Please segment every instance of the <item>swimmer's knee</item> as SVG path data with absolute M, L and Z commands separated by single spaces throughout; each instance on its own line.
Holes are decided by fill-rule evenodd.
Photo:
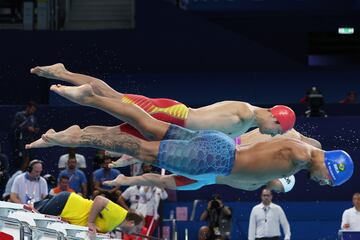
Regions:
M 158 126 L 155 122 L 154 124 L 150 122 L 144 121 L 143 120 L 140 124 L 140 127 L 141 125 L 143 131 L 141 133 L 150 141 L 161 141 L 164 136 L 166 132 L 166 129 L 162 130 L 161 126 Z

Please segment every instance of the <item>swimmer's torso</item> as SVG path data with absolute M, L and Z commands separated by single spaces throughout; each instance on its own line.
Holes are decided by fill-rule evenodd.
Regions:
M 225 176 L 217 177 L 217 183 L 230 185 L 230 186 L 247 190 L 253 190 L 262 186 L 275 179 L 289 176 L 294 174 L 304 168 L 304 166 L 311 157 L 311 147 L 297 140 L 279 137 L 265 142 L 261 142 L 250 146 L 238 147 L 236 155 L 236 159 L 233 170 L 231 175 Z
M 248 107 L 244 107 L 244 103 L 240 102 L 232 101 L 225 101 L 217 103 L 211 105 L 196 109 L 189 109 L 188 117 L 187 118 L 185 127 L 195 130 L 209 129 L 213 130 L 217 130 L 222 132 L 232 137 L 238 136 L 244 133 L 251 127 L 253 114 Z

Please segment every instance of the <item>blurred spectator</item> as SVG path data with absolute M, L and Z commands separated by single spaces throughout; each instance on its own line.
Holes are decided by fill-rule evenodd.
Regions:
M 343 99 L 339 101 L 339 103 L 344 104 L 353 104 L 357 103 L 357 95 L 355 91 L 351 91 L 347 94 L 346 98 Z
M 159 217 L 158 210 L 160 203 L 161 200 L 165 200 L 169 197 L 168 196 L 167 192 L 163 189 L 156 187 L 149 187 L 148 191 L 152 195 L 150 196 L 149 197 L 149 201 L 147 201 L 146 205 L 147 211 L 145 219 L 145 226 L 148 230 L 147 234 L 148 236 L 152 236 L 159 223 Z
M 327 117 L 327 115 L 323 109 L 322 109 L 324 105 L 324 98 L 320 90 L 319 91 L 316 87 L 312 87 L 307 93 L 306 97 L 305 97 L 301 100 L 300 101 L 308 104 L 308 109 L 309 110 L 305 111 L 305 116 L 308 117 Z
M 120 205 L 124 207 L 124 208 L 128 210 L 132 210 L 143 215 L 145 217 L 147 212 L 146 205 L 147 202 L 151 196 L 148 191 L 147 192 L 148 187 L 136 186 L 130 186 L 122 193 L 120 199 L 121 203 Z M 130 203 L 130 207 L 126 204 L 126 200 Z
M 25 149 L 25 144 L 32 142 L 37 138 L 37 134 L 39 131 L 37 120 L 34 114 L 36 113 L 37 107 L 35 102 L 29 102 L 25 110 L 24 111 L 20 111 L 16 113 L 12 123 L 12 127 L 14 134 L 14 162 L 11 166 L 18 170 L 23 165 L 27 165 L 32 157 L 33 158 L 31 149 Z
M 51 189 L 49 193 L 49 194 L 54 196 L 62 192 L 75 192 L 71 187 L 70 189 L 69 182 L 70 178 L 66 175 L 62 175 L 64 176 L 61 176 L 57 187 Z
M 103 182 L 106 181 L 114 180 L 120 173 L 118 170 L 109 168 L 109 164 L 113 161 L 110 157 L 105 155 L 103 160 L 102 167 L 101 169 L 96 170 L 93 174 L 94 187 L 93 198 L 94 198 L 98 195 L 102 195 L 116 203 L 121 204 L 120 199 L 121 192 L 118 187 L 114 187 L 103 185 Z
M 27 171 L 17 176 L 14 180 L 11 190 L 10 201 L 15 203 L 32 204 L 45 198 L 48 194 L 48 188 L 45 178 L 41 177 L 41 173 L 43 169 L 43 162 L 39 160 L 32 160 L 29 164 Z
M 120 205 L 126 209 L 130 211 L 134 211 L 139 214 L 140 214 L 145 217 L 147 212 L 147 202 L 150 200 L 151 194 L 150 190 L 149 192 L 149 187 L 139 186 L 131 186 L 126 189 L 121 195 L 120 200 Z M 142 239 L 135 236 L 127 234 L 123 234 L 125 235 L 123 236 L 124 240 L 137 240 Z M 144 226 L 142 230 L 142 232 L 146 233 L 148 229 Z M 130 203 L 130 207 L 126 204 L 126 200 Z
M 95 170 L 100 168 L 104 160 L 105 152 L 107 151 L 100 149 L 99 148 L 96 152 L 95 157 L 94 157 L 92 162 L 93 166 L 93 168 L 91 169 Z
M 352 201 L 354 207 L 348 209 L 343 212 L 342 219 L 341 228 L 346 230 L 355 231 L 360 231 L 360 193 L 356 192 L 358 193 L 353 194 Z
M 284 240 L 290 240 L 290 227 L 284 212 L 280 206 L 272 203 L 272 195 L 271 190 L 265 188 L 262 191 L 261 197 L 262 201 L 261 203 L 253 207 L 250 215 L 248 236 L 248 240 L 269 240 L 267 239 L 276 240 L 280 240 L 280 223 L 282 227 L 285 235 Z
M 224 205 L 219 194 L 215 194 L 211 200 L 208 203 L 207 209 L 205 209 L 200 218 L 201 221 L 208 221 L 211 237 L 214 238 L 218 236 L 222 236 L 225 239 L 231 239 L 230 235 L 231 231 L 231 221 L 232 213 L 230 208 L 229 207 Z
M 76 193 L 81 194 L 85 199 L 87 196 L 87 180 L 85 175 L 83 171 L 77 169 L 77 161 L 75 157 L 71 155 L 69 155 L 68 163 L 67 166 L 68 168 L 60 172 L 59 176 L 58 177 L 58 182 L 60 182 L 60 178 L 65 175 L 69 177 L 69 185 Z
M 3 201 L 7 201 L 9 200 L 12 186 L 16 177 L 21 174 L 25 172 L 28 167 L 28 165 L 23 165 L 22 168 L 14 173 L 7 182 L 6 185 L 5 190 L 2 196 Z
M 198 240 L 211 240 L 211 235 L 210 230 L 208 226 L 203 226 L 199 229 L 198 236 Z
M 138 176 L 143 174 L 143 164 L 142 162 L 139 162 L 135 163 L 131 165 L 130 164 L 130 168 L 131 176 Z
M 306 91 L 306 95 L 299 100 L 300 103 L 304 104 L 308 104 L 309 102 L 309 95 L 311 91 L 315 88 L 316 90 L 316 87 L 312 87 L 312 88 Z
M 4 189 L 7 182 L 9 178 L 9 167 L 8 158 L 5 154 L 1 153 L 1 144 L 0 146 L 0 192 L 3 193 L 5 189 Z
M 152 173 L 153 173 L 153 166 L 151 164 L 147 163 L 143 163 L 142 166 L 142 170 L 143 174 Z
M 100 168 L 104 160 L 104 157 L 107 151 L 101 149 L 97 149 L 95 155 L 92 160 L 92 171 L 96 170 Z M 92 180 L 93 181 L 88 181 L 88 189 L 94 190 L 94 181 Z M 86 171 L 86 176 L 88 179 L 92 179 L 93 177 L 93 173 L 89 171 Z M 92 195 L 94 195 L 93 193 Z
M 83 170 L 85 170 L 87 166 L 86 165 L 86 160 L 84 156 L 80 154 L 76 153 L 76 148 L 68 148 L 68 153 L 61 156 L 60 156 L 59 160 L 58 167 L 60 170 L 65 170 L 63 169 L 67 168 L 67 164 L 70 157 L 74 158 L 75 156 L 77 163 L 77 168 Z
M 43 176 L 47 183 L 49 189 L 51 189 L 57 186 L 57 180 L 53 175 L 49 174 L 46 174 Z

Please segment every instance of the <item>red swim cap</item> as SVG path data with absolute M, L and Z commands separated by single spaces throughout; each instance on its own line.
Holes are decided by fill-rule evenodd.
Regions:
M 270 109 L 270 111 L 280 124 L 281 127 L 284 133 L 289 130 L 293 128 L 295 124 L 296 118 L 294 111 L 290 108 L 286 106 L 282 105 L 276 105 Z

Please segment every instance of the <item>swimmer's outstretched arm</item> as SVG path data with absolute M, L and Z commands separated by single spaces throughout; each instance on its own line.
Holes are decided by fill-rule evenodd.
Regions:
M 121 99 L 123 94 L 118 92 L 112 88 L 102 80 L 94 77 L 82 74 L 76 73 L 71 72 L 66 69 L 62 63 L 52 64 L 54 65 L 44 66 L 38 66 L 31 69 L 30 72 L 38 76 L 67 82 L 72 84 L 78 86 L 85 84 L 90 84 L 94 90 L 95 93 L 101 96 L 114 98 Z
M 267 134 L 263 134 L 259 132 L 259 128 L 257 128 L 244 134 L 240 136 L 241 140 L 241 144 L 253 144 L 259 142 L 268 140 L 272 138 L 271 136 Z M 281 136 L 295 139 L 300 140 L 317 148 L 321 149 L 322 147 L 320 142 L 315 139 L 308 137 L 305 136 L 300 133 L 296 130 L 295 129 L 291 129 Z M 281 135 L 276 135 L 279 136 Z
M 96 196 L 98 197 L 95 197 L 94 201 L 91 207 L 88 219 L 88 222 L 89 232 L 93 234 L 97 232 L 97 227 L 95 224 L 95 220 L 96 218 L 107 205 L 109 201 L 107 198 L 100 196 Z
M 149 173 L 138 176 L 136 176 L 128 177 L 121 174 L 117 176 L 117 178 L 111 181 L 105 181 L 103 184 L 111 186 L 131 186 L 135 185 L 148 186 L 155 186 L 161 188 L 173 189 L 174 191 L 176 188 L 175 175 L 162 175 L 150 173 Z
M 122 175 L 118 175 L 116 179 L 109 181 L 105 181 L 104 184 L 110 186 L 132 186 L 136 185 L 147 186 L 155 186 L 160 188 L 164 188 L 176 190 L 177 188 L 177 180 L 176 182 L 177 175 L 162 175 L 150 173 L 148 174 L 144 174 L 139 176 L 135 176 L 129 177 Z M 279 178 L 270 182 L 266 186 L 267 188 L 278 193 L 283 192 L 290 192 L 293 186 L 289 187 L 290 184 L 284 184 Z M 194 180 L 180 185 L 183 186 L 194 183 L 196 181 Z M 295 180 L 292 176 L 292 180 L 295 181 Z
M 322 145 L 321 144 L 318 140 L 308 137 L 305 136 L 300 133 L 299 132 L 300 136 L 300 140 L 319 149 L 322 149 Z

